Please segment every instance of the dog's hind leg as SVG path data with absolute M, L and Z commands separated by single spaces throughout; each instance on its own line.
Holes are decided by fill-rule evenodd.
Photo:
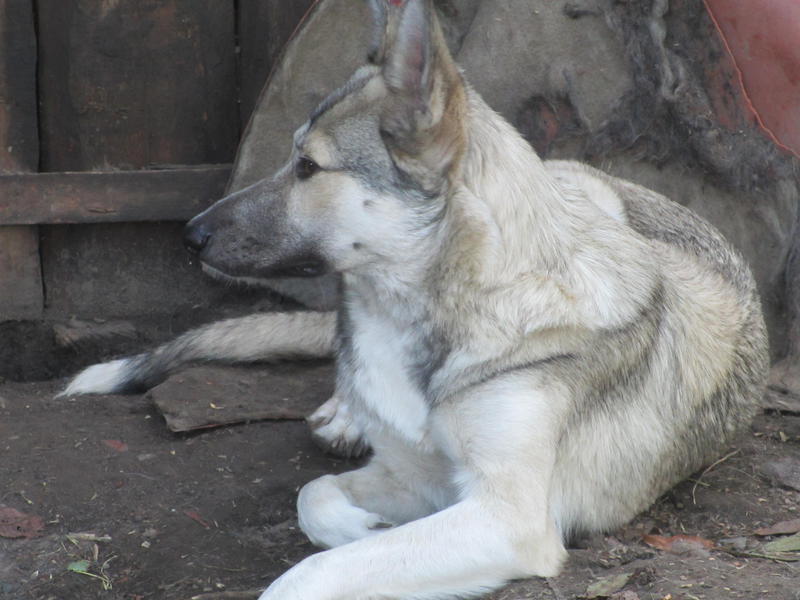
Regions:
M 233 363 L 241 363 L 289 358 L 332 357 L 334 348 L 336 313 L 296 312 L 291 313 L 267 313 L 216 322 L 190 331 L 150 352 L 89 367 L 73 378 L 59 396 L 86 394 L 128 393 L 145 390 L 161 382 L 172 372 L 192 362 L 219 361 Z

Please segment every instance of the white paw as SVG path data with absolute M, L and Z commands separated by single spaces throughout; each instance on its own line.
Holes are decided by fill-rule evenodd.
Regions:
M 393 526 L 393 524 L 378 514 L 372 513 L 352 504 L 336 483 L 336 478 L 332 475 L 326 475 L 305 485 L 300 492 L 297 503 L 299 524 L 301 529 L 315 545 L 326 548 L 333 548 L 380 532 Z
M 363 455 L 369 448 L 362 429 L 354 420 L 346 402 L 342 401 L 338 396 L 334 395 L 306 419 L 310 427 L 314 441 L 325 451 L 344 457 L 357 457 Z

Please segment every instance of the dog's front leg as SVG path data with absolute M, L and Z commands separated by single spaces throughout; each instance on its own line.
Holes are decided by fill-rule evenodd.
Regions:
M 440 455 L 420 452 L 403 441 L 385 434 L 375 438 L 375 454 L 365 467 L 338 475 L 325 475 L 304 485 L 299 494 L 297 503 L 299 526 L 315 545 L 325 548 L 338 547 L 365 537 L 383 533 L 389 528 L 422 518 L 454 503 L 458 498 L 457 490 L 450 480 L 450 462 Z
M 532 575 L 551 576 L 557 573 L 566 554 L 548 502 L 556 446 L 562 420 L 558 398 L 545 398 L 519 378 L 492 382 L 471 390 L 464 397 L 437 410 L 433 425 L 445 451 L 451 456 L 464 491 L 461 501 L 435 514 L 310 557 L 275 581 L 263 594 L 260 600 L 320 600 L 386 598 L 436 598 L 481 593 L 513 578 Z
M 547 576 L 557 572 L 563 550 L 551 532 L 549 540 L 537 540 L 540 545 L 554 549 L 552 558 L 537 566 L 527 563 L 525 553 L 517 544 L 522 542 L 513 527 L 503 515 L 502 503 L 489 504 L 477 498 L 470 498 L 431 516 L 340 547 L 310 556 L 277 580 L 261 595 L 261 600 L 349 600 L 379 598 L 437 598 L 473 594 L 497 587 L 509 579 L 536 574 Z
M 315 443 L 325 451 L 339 456 L 350 457 L 360 457 L 368 451 L 369 445 L 365 433 L 362 428 L 353 417 L 348 401 L 337 392 L 332 397 L 315 410 L 307 419 Z

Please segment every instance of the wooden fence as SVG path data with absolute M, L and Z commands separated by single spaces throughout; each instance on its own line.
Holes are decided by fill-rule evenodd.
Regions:
M 184 221 L 221 195 L 240 136 L 275 59 L 314 0 L 0 0 L 0 319 L 40 318 L 46 303 L 42 274 L 48 258 L 40 253 L 40 227 L 67 224 Z

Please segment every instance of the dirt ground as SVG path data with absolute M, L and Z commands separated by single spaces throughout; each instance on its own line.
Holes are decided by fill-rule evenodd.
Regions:
M 312 443 L 304 423 L 297 421 L 254 422 L 185 434 L 171 434 L 153 404 L 143 396 L 108 396 L 53 399 L 61 382 L 7 383 L 0 385 L 0 505 L 42 520 L 39 533 L 35 519 L 21 523 L 19 530 L 34 537 L 0 538 L 0 598 L 8 600 L 145 600 L 187 600 L 193 597 L 246 598 L 230 592 L 259 589 L 314 549 L 297 529 L 294 501 L 299 486 L 320 474 L 353 468 L 357 463 L 324 455 Z M 765 475 L 765 465 L 779 459 L 800 460 L 800 415 L 761 414 L 721 462 L 666 494 L 653 508 L 621 531 L 576 542 L 563 575 L 553 579 L 518 582 L 495 594 L 493 599 L 542 598 L 557 600 L 609 596 L 621 600 L 775 599 L 800 600 L 800 562 L 789 562 L 800 553 L 765 559 L 762 544 L 776 538 L 755 535 L 755 529 L 800 517 L 800 491 L 779 485 Z M 662 550 L 645 543 L 643 534 L 700 536 L 701 541 L 685 538 Z M 599 582 L 608 584 L 606 591 L 588 587 Z

